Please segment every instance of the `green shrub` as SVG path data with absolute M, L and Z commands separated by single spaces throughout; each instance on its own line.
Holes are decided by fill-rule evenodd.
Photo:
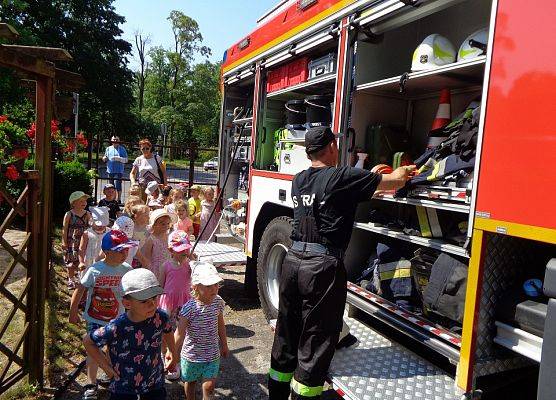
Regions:
M 202 150 L 198 152 L 197 157 L 195 160 L 197 163 L 200 162 L 204 162 L 209 160 L 214 157 L 218 156 L 218 151 L 214 151 Z
M 54 204 L 53 211 L 55 224 L 60 224 L 63 216 L 69 208 L 68 198 L 73 191 L 82 191 L 92 195 L 91 175 L 83 165 L 77 161 L 69 162 L 57 162 L 54 171 L 53 200 Z

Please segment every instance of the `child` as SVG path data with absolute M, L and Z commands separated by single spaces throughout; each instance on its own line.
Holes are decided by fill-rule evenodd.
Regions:
M 168 234 L 171 224 L 175 223 L 175 216 L 162 209 L 157 209 L 159 210 L 152 211 L 150 215 L 151 234 L 147 239 L 142 252 L 146 259 L 149 260 L 149 269 L 160 279 L 160 269 L 163 263 L 170 259 L 171 255 L 168 249 Z
M 133 235 L 133 239 L 139 242 L 138 250 L 132 262 L 132 268 L 148 268 L 150 262 L 143 256 L 143 247 L 146 242 L 148 234 L 148 230 L 147 227 L 149 223 L 149 217 L 150 211 L 149 207 L 143 204 L 139 204 L 131 208 L 131 217 L 135 225 Z
M 75 191 L 70 195 L 69 200 L 71 208 L 65 215 L 63 220 L 62 247 L 64 251 L 64 262 L 68 271 L 68 280 L 67 284 L 69 289 L 75 289 L 76 272 L 79 266 L 79 249 L 82 235 L 88 227 L 91 217 L 90 213 L 85 210 L 87 204 L 87 200 L 90 196 L 81 191 Z
M 194 235 L 198 238 L 200 227 L 201 205 L 201 201 L 199 197 L 202 188 L 198 185 L 193 185 L 190 189 L 191 196 L 188 200 L 189 212 L 189 216 L 193 223 Z
M 160 202 L 163 206 L 165 209 L 166 205 L 167 205 L 171 203 L 170 192 L 171 194 L 172 187 L 167 185 L 161 187 L 160 192 Z
M 130 187 L 128 192 L 129 196 L 135 196 L 141 198 L 142 196 L 142 189 L 140 185 L 136 184 L 132 184 Z
M 98 205 L 101 207 L 109 207 L 109 217 L 111 222 L 114 222 L 117 218 L 119 216 L 120 210 L 119 204 L 116 198 L 117 196 L 117 192 L 113 184 L 106 184 L 103 189 L 103 193 L 105 197 L 99 201 Z
M 113 229 L 123 231 L 129 238 L 133 238 L 135 225 L 133 220 L 129 217 L 125 216 L 121 216 L 116 219 L 113 226 Z M 136 247 L 129 249 L 127 257 L 125 261 L 130 267 L 132 264 L 132 262 L 135 256 L 138 251 L 138 245 Z
M 164 263 L 160 270 L 160 284 L 164 289 L 164 293 L 160 296 L 159 307 L 169 315 L 173 326 L 175 326 L 180 308 L 189 301 L 191 289 L 191 272 L 189 264 L 189 252 L 192 247 L 188 239 L 188 233 L 181 231 L 174 231 L 169 235 L 168 242 L 168 248 L 171 254 L 172 258 Z M 180 377 L 178 368 L 172 371 L 169 370 L 168 379 L 172 380 Z
M 218 232 L 217 226 L 218 226 L 220 214 L 219 212 L 214 212 L 211 219 L 211 214 L 215 208 L 214 193 L 215 195 L 214 188 L 209 186 L 204 189 L 203 193 L 204 199 L 201 203 L 201 215 L 200 217 L 201 223 L 199 236 L 200 234 L 199 240 L 215 240 L 211 237 L 214 231 Z
M 113 230 L 103 236 L 101 247 L 105 255 L 105 259 L 95 263 L 87 270 L 73 294 L 71 301 L 69 321 L 74 324 L 79 324 L 78 308 L 79 302 L 86 290 L 87 298 L 83 317 L 87 323 L 87 333 L 90 334 L 97 329 L 104 326 L 124 311 L 122 304 L 122 293 L 120 289 L 120 282 L 122 278 L 131 268 L 124 263 L 128 253 L 128 249 L 138 245 L 134 242 L 129 240 L 124 232 Z M 87 361 L 89 384 L 85 386 L 84 400 L 96 399 L 97 393 L 96 377 L 98 369 L 97 361 L 89 356 Z
M 92 216 L 92 226 L 85 231 L 81 238 L 79 252 L 79 270 L 80 274 L 84 273 L 87 268 L 101 259 L 101 245 L 102 239 L 107 230 L 107 226 L 109 225 L 109 211 L 107 207 L 91 207 L 90 212 Z
M 145 192 L 147 195 L 147 201 L 146 203 L 152 211 L 153 210 L 163 208 L 164 204 L 162 202 L 162 197 L 160 193 L 159 184 L 155 181 L 150 181 L 145 190 Z
M 121 290 L 124 296 L 122 301 L 126 311 L 105 326 L 88 333 L 82 339 L 89 357 L 93 358 L 112 380 L 110 386 L 110 400 L 144 399 L 153 400 L 161 400 L 166 399 L 163 361 L 160 350 L 163 342 L 168 348 L 168 363 L 166 367 L 171 370 L 178 360 L 172 328 L 167 314 L 157 308 L 158 297 L 163 291 L 152 271 L 141 268 L 126 273 L 121 280 Z M 110 359 L 99 349 L 106 345 Z
M 184 194 L 182 190 L 178 189 L 171 189 L 170 193 L 169 194 L 169 199 L 170 203 L 165 206 L 165 208 L 169 213 L 173 213 L 176 214 L 176 207 L 175 209 L 176 202 L 184 199 Z
M 188 235 L 192 235 L 194 231 L 193 224 L 191 220 L 188 216 L 188 207 L 185 201 L 179 200 L 174 204 L 175 208 L 175 214 L 177 214 L 177 221 L 174 225 L 174 230 L 178 230 L 185 231 Z
M 126 201 L 124 207 L 122 216 L 126 216 L 131 217 L 131 208 L 136 205 L 144 204 L 142 199 L 140 198 L 142 197 L 134 196 L 129 196 Z
M 213 265 L 205 262 L 194 262 L 192 276 L 193 298 L 186 303 L 181 309 L 179 316 L 178 328 L 176 332 L 176 347 L 181 350 L 181 371 L 182 379 L 185 383 L 185 391 L 187 400 L 194 400 L 197 381 L 202 381 L 203 399 L 211 399 L 213 395 L 215 382 L 218 375 L 220 363 L 220 356 L 227 357 L 229 351 L 227 341 L 223 312 L 225 305 L 224 301 L 218 294 L 219 284 L 223 281 Z

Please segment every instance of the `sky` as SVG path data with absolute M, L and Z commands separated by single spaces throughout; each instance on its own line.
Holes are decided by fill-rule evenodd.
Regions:
M 204 39 L 204 45 L 212 49 L 212 55 L 209 59 L 214 62 L 221 61 L 225 50 L 245 36 L 255 28 L 257 19 L 273 6 L 277 4 L 277 0 L 163 0 L 156 1 L 147 0 L 116 0 L 113 4 L 117 13 L 126 18 L 126 23 L 121 27 L 124 32 L 122 36 L 134 46 L 134 55 L 130 60 L 130 67 L 136 70 L 139 64 L 135 49 L 134 35 L 136 31 L 140 31 L 143 35 L 150 35 L 151 40 L 150 47 L 160 45 L 166 48 L 172 48 L 173 38 L 170 23 L 167 18 L 172 10 L 179 10 L 197 21 Z M 203 57 L 197 57 L 197 61 L 203 61 Z

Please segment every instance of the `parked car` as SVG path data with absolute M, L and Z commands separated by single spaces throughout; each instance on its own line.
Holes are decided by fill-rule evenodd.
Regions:
M 215 170 L 219 169 L 218 168 L 218 157 L 215 157 L 203 163 L 203 165 L 204 171 Z

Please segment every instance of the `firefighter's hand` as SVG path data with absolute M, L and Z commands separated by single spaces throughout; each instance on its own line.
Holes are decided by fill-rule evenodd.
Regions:
M 395 179 L 401 180 L 405 182 L 409 180 L 412 175 L 413 171 L 415 171 L 416 167 L 417 166 L 414 165 L 410 166 L 403 166 L 398 168 L 393 171 L 391 175 Z

